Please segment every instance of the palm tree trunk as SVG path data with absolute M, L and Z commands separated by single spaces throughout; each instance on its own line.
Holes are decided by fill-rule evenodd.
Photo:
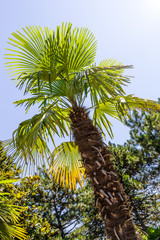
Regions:
M 110 160 L 110 153 L 106 146 L 103 142 L 101 134 L 98 129 L 94 126 L 92 122 L 89 118 L 85 108 L 78 107 L 74 103 L 72 112 L 70 114 L 71 124 L 75 143 L 78 147 L 82 157 L 82 163 L 85 169 L 86 174 L 88 178 L 89 178 L 94 189 L 95 198 L 96 206 L 99 210 L 101 214 L 103 220 L 105 224 L 105 229 L 108 237 L 113 240 L 136 240 L 140 239 L 136 234 L 134 224 L 132 220 L 131 211 L 129 207 L 128 197 L 127 197 L 121 184 L 119 181 L 117 174 L 112 162 Z

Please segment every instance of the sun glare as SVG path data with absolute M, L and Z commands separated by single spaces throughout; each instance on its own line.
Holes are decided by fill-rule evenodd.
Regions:
M 157 11 L 155 12 L 160 11 L 160 0 L 149 0 L 148 3 L 148 7 L 151 9 Z
M 143 2 L 143 6 L 142 6 L 145 12 L 148 16 L 148 17 L 150 20 L 152 24 L 154 20 L 155 23 L 156 21 L 156 25 L 157 25 L 160 19 L 160 0 L 144 0 Z

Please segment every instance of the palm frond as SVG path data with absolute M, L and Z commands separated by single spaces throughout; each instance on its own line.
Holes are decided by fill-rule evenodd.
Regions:
M 117 96 L 117 97 L 112 99 L 112 100 L 116 107 L 116 109 L 120 119 L 121 120 L 123 121 L 123 118 L 128 117 L 130 117 L 131 113 L 131 110 L 142 110 L 148 112 L 152 111 L 156 112 L 160 112 L 160 105 L 158 102 L 151 100 L 139 98 L 132 95 L 127 95 L 125 96 Z
M 91 66 L 87 68 L 77 72 L 72 73 L 67 76 L 67 78 L 69 78 L 70 87 L 72 95 L 70 95 L 70 99 L 71 98 L 79 96 L 80 102 L 83 97 L 84 94 L 86 98 L 88 93 L 90 94 L 90 95 L 92 106 L 97 105 L 100 99 L 102 100 L 100 101 L 105 101 L 110 97 L 114 97 L 118 95 L 125 95 L 125 90 L 124 92 L 123 86 L 125 86 L 130 82 L 129 77 L 122 75 L 122 72 L 126 69 L 133 67 L 131 66 L 126 66 L 119 63 L 116 64 L 118 65 L 112 66 L 102 66 L 104 67 L 98 66 Z M 108 61 L 111 63 L 115 63 L 117 61 L 111 61 L 113 62 Z M 106 64 L 110 64 L 107 61 L 106 59 Z
M 13 103 L 17 105 L 15 106 L 24 106 L 27 114 L 29 109 L 35 105 L 37 105 L 39 109 L 43 108 L 43 109 L 48 107 L 49 105 L 53 107 L 55 109 L 60 109 L 60 108 L 62 105 L 64 109 L 70 109 L 71 105 L 68 100 L 68 99 L 62 96 L 60 99 L 56 92 L 55 94 L 49 95 L 46 88 L 43 93 L 42 91 L 38 93 L 36 92 L 32 92 L 32 97 L 19 100 L 18 100 Z
M 37 169 L 38 166 L 42 166 L 48 164 L 47 160 L 50 153 L 50 151 L 46 142 L 41 139 L 37 139 L 36 143 L 37 144 L 32 146 L 26 145 L 21 145 L 20 147 L 16 146 L 15 141 L 14 143 L 13 139 L 8 139 L 10 140 L 5 140 L 3 143 L 4 147 L 7 151 L 8 153 L 11 157 L 12 161 L 14 161 L 16 167 L 19 168 L 20 166 L 22 176 L 26 175 L 35 173 L 33 172 L 38 172 Z
M 52 159 L 52 163 L 49 170 L 49 174 L 58 182 L 63 186 L 65 186 L 70 188 L 74 190 L 76 189 L 77 182 L 82 186 L 83 186 L 85 178 L 84 169 L 82 168 L 81 161 L 81 156 L 79 152 L 78 153 L 78 149 L 77 145 L 76 147 L 74 142 L 64 142 L 57 147 L 56 147 L 52 155 L 51 154 Z
M 92 92 L 91 95 L 91 99 L 92 105 L 94 105 L 98 104 L 99 99 L 101 99 L 101 101 L 107 101 L 105 100 L 109 98 L 107 97 L 113 97 L 119 95 L 124 95 L 125 93 L 123 86 L 125 86 L 130 82 L 129 78 L 121 74 L 121 71 L 118 70 L 122 70 L 133 67 L 131 66 L 117 65 L 113 66 L 103 67 L 96 67 L 91 69 L 87 74 L 88 74 L 88 78 L 90 82 Z
M 19 225 L 17 224 L 15 225 L 11 223 L 6 223 L 0 220 L 0 236 L 2 240 L 10 240 L 16 237 L 16 239 L 22 240 L 27 239 L 28 239 L 26 233 L 25 229 L 24 229 Z
M 20 123 L 18 128 L 14 131 L 13 135 L 13 139 L 3 142 L 4 148 L 12 158 L 16 161 L 18 166 L 21 166 L 21 169 L 26 172 L 30 167 L 34 172 L 35 167 L 44 165 L 50 154 L 50 151 L 48 145 L 50 140 L 55 146 L 54 138 L 54 134 L 60 137 L 68 135 L 68 131 L 70 127 L 67 117 L 68 113 L 64 110 L 62 113 L 60 109 L 53 109 L 53 105 L 51 105 L 47 108 L 42 109 L 41 113 L 34 116 L 30 119 L 24 121 Z
M 27 238 L 25 229 L 21 228 L 22 227 L 18 224 L 21 212 L 27 209 L 24 207 L 13 205 L 9 204 L 4 201 L 4 197 L 3 199 L 1 198 L 5 196 L 10 194 L 9 193 L 3 192 L 0 195 L 0 238 L 6 240 L 12 239 L 10 238 L 12 237 L 16 237 L 21 240 Z M 18 181 L 18 179 L 0 179 L 0 184 L 12 183 Z
M 20 213 L 25 210 L 27 210 L 23 207 L 17 206 L 15 205 L 5 204 L 1 202 L 0 203 L 0 219 L 4 222 L 8 222 L 12 221 L 13 223 L 17 223 L 19 220 Z
M 100 100 L 97 106 L 94 107 L 93 120 L 94 125 L 98 126 L 98 127 L 101 131 L 104 137 L 105 137 L 104 129 L 112 139 L 113 136 L 112 129 L 112 125 L 110 121 L 107 116 L 113 117 L 123 122 L 125 118 L 131 117 L 132 110 L 141 110 L 149 112 L 151 111 L 160 112 L 160 105 L 158 102 L 140 98 L 136 97 L 132 95 L 122 95 L 117 97 L 109 98 L 103 102 Z
M 100 62 L 98 66 L 101 67 L 108 67 L 109 69 L 109 67 L 113 68 L 113 67 L 117 66 L 115 70 L 116 70 L 117 73 L 121 73 L 121 74 L 125 71 L 123 70 L 125 69 L 120 67 L 124 65 L 116 59 L 110 58 L 109 59 L 105 59 L 101 61 Z M 119 65 L 119 69 L 118 67 Z
M 112 125 L 107 116 L 113 117 L 120 121 L 124 122 L 124 119 L 131 117 L 132 111 L 133 110 L 141 110 L 149 112 L 152 111 L 156 112 L 160 112 L 160 105 L 158 102 L 150 100 L 139 98 L 132 95 L 126 95 L 128 96 L 121 95 L 123 96 L 112 97 L 114 98 L 108 98 L 107 101 L 103 102 L 100 101 L 98 105 L 94 107 L 93 122 L 94 124 L 98 126 L 98 127 L 102 132 L 103 136 L 105 136 L 104 129 L 107 131 L 108 135 L 112 138 L 113 136 L 112 129 Z
M 118 116 L 116 109 L 116 107 L 111 102 L 107 102 L 103 103 L 104 102 L 99 102 L 99 104 L 95 107 L 93 115 L 93 124 L 97 126 L 101 131 L 104 137 L 105 137 L 104 128 L 108 134 L 111 138 L 113 137 L 112 126 L 112 125 L 107 116 L 109 116 L 113 117 L 117 119 L 119 119 Z
M 66 76 L 71 72 L 82 69 L 84 67 L 88 66 L 94 62 L 96 51 L 96 43 L 94 35 L 86 28 L 78 29 L 80 28 L 74 28 L 72 31 L 72 24 L 69 23 L 67 24 L 62 23 L 61 27 L 57 27 L 56 31 L 53 31 L 48 28 L 45 28 L 44 31 L 39 27 L 30 27 L 22 28 L 23 32 L 22 33 L 18 31 L 12 34 L 13 38 L 9 38 L 9 44 L 13 48 L 7 49 L 10 53 L 6 54 L 5 58 L 9 61 L 6 64 L 6 66 L 12 76 L 18 76 L 16 79 L 17 85 L 20 89 L 25 85 L 25 92 L 29 91 L 37 85 L 39 88 L 44 85 L 44 81 L 53 82 L 56 80 Z
M 39 95 L 36 95 L 32 97 L 28 98 L 15 101 L 14 104 L 16 104 L 16 108 L 18 106 L 24 106 L 26 111 L 26 113 L 27 113 L 29 109 L 33 106 L 38 104 L 45 107 L 50 102 L 52 98 L 41 94 L 37 94 Z

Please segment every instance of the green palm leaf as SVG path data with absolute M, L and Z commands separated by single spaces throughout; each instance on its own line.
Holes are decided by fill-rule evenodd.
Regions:
M 104 129 L 106 130 L 110 137 L 113 137 L 112 129 L 112 125 L 107 116 L 113 117 L 123 122 L 125 118 L 127 118 L 131 116 L 132 110 L 141 110 L 149 112 L 152 110 L 159 112 L 160 110 L 160 104 L 155 101 L 153 101 L 136 97 L 132 95 L 126 95 L 128 96 L 121 95 L 123 96 L 118 96 L 114 98 L 108 98 L 108 103 L 107 101 L 104 103 L 100 101 L 98 105 L 95 107 L 93 117 L 93 121 L 94 125 L 97 125 L 101 130 L 103 134 L 103 136 L 105 136 Z
M 19 206 L 9 204 L 4 202 L 2 198 L 3 197 L 6 195 L 9 195 L 9 193 L 3 192 L 0 195 L 0 239 L 8 240 L 12 238 L 10 237 L 16 237 L 21 240 L 27 238 L 25 229 L 22 229 L 20 225 L 18 223 L 20 215 L 22 211 L 26 210 L 26 208 Z M 0 179 L 0 184 L 12 183 L 18 181 L 18 179 L 11 179 L 7 180 L 3 179 Z
M 83 186 L 85 177 L 84 170 L 82 167 L 81 162 L 81 156 L 79 152 L 78 151 L 78 147 L 74 145 L 76 144 L 73 142 L 64 142 L 55 148 L 51 157 L 52 159 L 51 166 L 49 170 L 49 174 L 58 182 L 59 182 L 64 186 L 68 187 L 74 190 L 76 189 L 77 182 L 82 186 Z
M 97 126 L 102 132 L 104 137 L 105 137 L 104 128 L 105 130 L 111 138 L 113 137 L 112 126 L 111 122 L 109 121 L 108 116 L 110 116 L 116 118 L 117 120 L 119 119 L 118 116 L 116 109 L 116 107 L 112 104 L 114 103 L 108 102 L 104 102 L 106 103 L 101 102 L 95 107 L 93 117 L 93 124 Z
M 49 155 L 50 155 L 50 151 L 48 145 L 50 139 L 55 146 L 54 137 L 55 134 L 60 137 L 63 136 L 68 135 L 67 126 L 69 127 L 69 122 L 66 121 L 65 113 L 67 117 L 66 111 L 61 112 L 61 109 L 52 109 L 54 105 L 51 105 L 47 108 L 42 109 L 41 113 L 34 116 L 30 119 L 24 121 L 20 123 L 18 128 L 14 131 L 13 135 L 13 139 L 4 142 L 4 148 L 13 159 L 16 160 L 18 166 L 21 166 L 22 170 L 26 172 L 29 167 L 32 166 L 32 171 L 34 171 L 38 165 L 39 166 L 45 165 Z
M 121 121 L 126 117 L 130 117 L 131 113 L 131 110 L 143 110 L 147 112 L 153 111 L 158 112 L 160 111 L 160 104 L 155 101 L 146 99 L 139 98 L 132 95 L 128 95 L 124 96 L 117 96 L 117 97 L 112 99 L 114 104 L 115 104 L 117 112 Z
M 13 224 L 7 224 L 3 222 L 0 219 L 0 236 L 2 240 L 8 240 L 12 239 L 16 237 L 17 239 L 22 240 L 27 239 L 26 232 L 26 231 L 16 224 L 16 226 Z
M 121 75 L 125 68 L 130 68 L 133 66 L 116 65 L 114 66 L 105 66 L 103 67 L 91 66 L 80 71 L 69 74 L 67 77 L 69 80 L 69 88 L 72 90 L 69 92 L 67 92 L 67 98 L 72 99 L 77 98 L 75 99 L 80 102 L 82 99 L 82 97 L 84 94 L 86 99 L 88 93 L 89 93 L 91 100 L 91 102 L 93 106 L 98 104 L 99 103 L 99 99 L 101 99 L 101 101 L 105 101 L 110 97 L 114 97 L 118 95 L 124 95 L 125 93 L 123 86 L 125 86 L 129 82 L 129 78 L 125 76 Z M 108 61 L 106 59 L 106 65 Z M 115 62 L 117 61 L 112 61 Z
M 59 81 L 52 82 L 51 85 L 52 92 L 51 93 L 49 84 L 45 84 L 45 86 L 39 90 L 38 91 L 38 87 L 33 88 L 30 92 L 32 95 L 32 97 L 16 101 L 16 102 L 13 103 L 17 105 L 15 106 L 19 106 L 23 105 L 25 107 L 26 111 L 27 113 L 29 109 L 36 104 L 39 104 L 39 108 L 49 106 L 47 105 L 51 104 L 59 109 L 58 105 L 59 107 L 61 104 L 64 108 L 70 108 L 71 106 L 71 105 L 67 100 L 66 102 L 66 98 L 69 94 L 71 95 L 73 94 L 68 92 L 72 92 L 70 86 L 62 80 L 57 80 Z M 66 111 L 65 109 L 63 110 Z
M 72 29 L 71 30 L 72 24 L 62 24 L 61 28 L 57 27 L 56 31 L 52 31 L 46 27 L 44 31 L 39 27 L 27 27 L 26 29 L 22 28 L 23 30 L 23 34 L 18 31 L 16 33 L 12 33 L 13 38 L 9 38 L 9 43 L 12 47 L 12 49 L 6 49 L 12 52 L 6 55 L 6 59 L 10 60 L 6 64 L 8 71 L 9 69 L 10 74 L 14 76 L 18 75 L 17 80 L 16 78 L 17 84 L 21 89 L 25 85 L 27 85 L 27 89 L 25 89 L 25 93 L 26 92 L 37 84 L 40 86 L 43 85 L 43 81 L 54 81 L 58 77 L 65 76 L 74 71 L 79 70 L 93 63 L 95 58 L 96 50 L 96 42 L 94 36 L 87 28 L 80 29 L 76 28 Z

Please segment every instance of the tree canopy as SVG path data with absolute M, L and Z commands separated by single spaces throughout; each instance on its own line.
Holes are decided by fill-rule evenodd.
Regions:
M 130 114 L 130 110 L 137 109 L 142 109 L 148 111 L 151 109 L 156 110 L 160 110 L 159 105 L 154 101 L 139 98 L 132 95 L 126 95 L 124 88 L 131 80 L 124 74 L 124 70 L 133 66 L 126 66 L 114 59 L 106 59 L 97 64 L 95 62 L 97 43 L 93 33 L 88 28 L 73 28 L 71 23 L 63 23 L 54 30 L 48 28 L 34 27 L 26 27 L 19 31 L 13 33 L 8 42 L 9 46 L 5 58 L 7 59 L 6 66 L 19 89 L 24 91 L 24 95 L 29 93 L 30 97 L 14 102 L 18 106 L 24 106 L 27 112 L 33 105 L 38 104 L 39 112 L 35 116 L 22 122 L 14 132 L 12 140 L 8 142 L 9 150 L 11 154 L 24 169 L 33 169 L 38 166 L 42 166 L 47 161 L 51 165 L 50 172 L 64 186 L 76 188 L 76 180 L 82 186 L 85 175 L 83 169 L 79 170 L 82 163 L 78 161 L 80 156 L 77 148 L 73 142 L 69 141 L 55 147 L 55 139 L 58 137 L 64 137 L 68 136 L 72 138 L 73 133 L 69 116 L 74 100 L 81 107 L 84 102 L 89 100 L 90 104 L 89 109 L 93 109 L 93 124 L 97 126 L 105 137 L 106 131 L 111 137 L 113 135 L 108 115 L 123 121 Z M 54 152 L 50 147 L 51 141 L 54 146 Z M 69 169 L 69 174 L 66 170 Z

